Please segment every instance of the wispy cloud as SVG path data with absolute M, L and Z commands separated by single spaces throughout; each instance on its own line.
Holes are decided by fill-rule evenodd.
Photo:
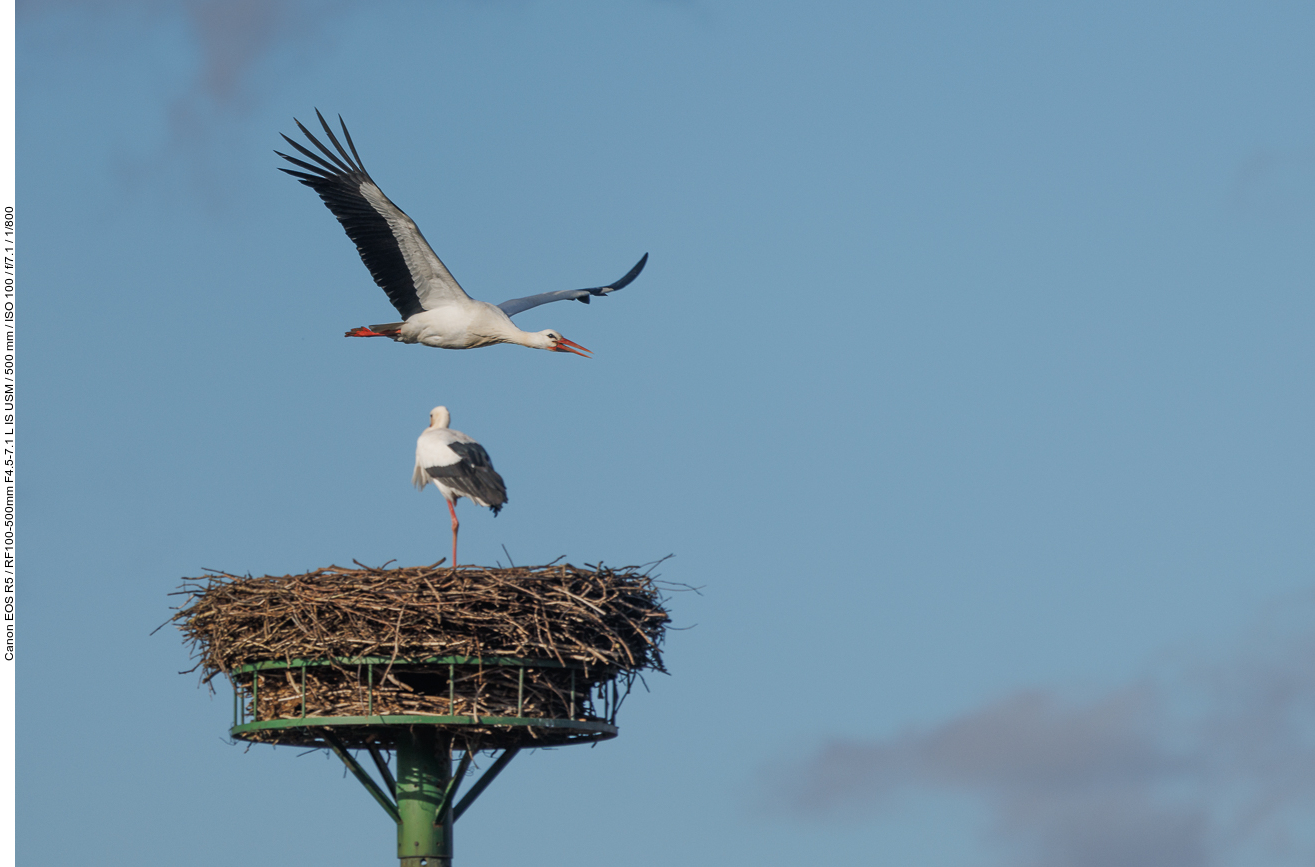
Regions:
M 325 29 L 351 8 L 347 0 L 125 0 L 109 4 L 96 0 L 20 0 L 17 10 L 20 26 L 42 24 L 79 38 L 49 41 L 56 51 L 60 45 L 92 45 L 109 56 L 122 50 L 121 44 L 103 41 L 98 34 L 124 25 L 145 31 L 157 28 L 171 38 L 181 34 L 195 53 L 194 72 L 180 81 L 168 78 L 169 86 L 160 88 L 158 110 L 166 125 L 164 139 L 138 141 L 133 152 L 112 154 L 112 169 L 129 191 L 164 187 L 172 192 L 181 178 L 199 194 L 191 200 L 219 208 L 231 204 L 232 186 L 224 181 L 228 155 L 237 148 L 242 125 L 237 122 L 260 105 L 262 73 L 281 51 L 300 51 L 323 38 Z
M 293 25 L 298 19 L 298 12 L 317 12 L 322 10 L 305 8 L 308 4 L 299 0 L 194 0 L 188 10 L 203 57 L 202 70 L 197 83 L 199 91 L 218 104 L 232 103 L 242 97 L 246 73 L 261 60 L 281 41 L 295 34 L 297 30 Z
M 250 85 L 250 73 L 280 45 L 313 33 L 326 17 L 346 8 L 344 0 L 125 0 L 109 4 L 93 0 L 19 0 L 16 11 L 20 22 L 30 22 L 46 16 L 60 16 L 64 27 L 91 30 L 111 16 L 129 16 L 147 26 L 165 26 L 181 17 L 198 51 L 199 64 L 196 77 L 186 85 L 176 102 L 190 112 L 197 112 L 202 107 L 233 110 L 241 108 L 254 92 Z
M 1310 864 L 1315 853 L 1309 810 L 1315 806 L 1315 637 L 1293 637 L 1227 662 L 1146 680 L 1086 701 L 1073 701 L 1052 690 L 1034 690 L 1009 696 L 936 725 L 877 740 L 831 740 L 794 770 L 792 814 L 812 818 L 877 816 L 895 800 L 915 790 L 971 795 L 989 809 L 994 838 L 1011 852 L 1009 864 L 1030 867 L 1204 867 L 1211 865 Z

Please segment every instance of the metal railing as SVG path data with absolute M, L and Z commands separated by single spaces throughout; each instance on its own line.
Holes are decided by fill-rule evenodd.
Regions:
M 232 736 L 237 737 L 263 731 L 306 727 L 428 724 L 450 726 L 532 726 L 614 737 L 617 711 L 622 698 L 614 676 L 600 680 L 588 679 L 588 667 L 581 663 L 563 663 L 555 660 L 489 656 L 484 657 L 448 656 L 413 659 L 369 656 L 266 661 L 241 665 L 228 674 L 234 691 Z M 375 714 L 375 687 L 381 683 L 376 669 L 382 669 L 384 677 L 393 674 L 446 675 L 449 712 L 456 707 L 457 698 L 468 699 L 478 711 L 484 669 L 516 669 L 517 707 L 514 715 L 444 714 L 426 712 Z M 358 685 L 364 668 L 364 714 L 345 716 L 323 716 L 307 714 L 307 671 L 325 667 L 341 669 L 357 668 Z M 566 689 L 567 717 L 524 716 L 526 673 L 539 669 L 569 671 L 570 679 Z M 260 684 L 263 674 L 283 671 L 299 675 L 299 713 L 262 719 L 260 712 Z M 474 668 L 482 674 L 475 679 L 473 693 L 457 688 L 459 670 Z M 600 704 L 602 713 L 594 713 Z

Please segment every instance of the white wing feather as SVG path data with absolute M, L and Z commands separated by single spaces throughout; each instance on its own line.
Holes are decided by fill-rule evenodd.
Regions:
M 424 309 L 433 309 L 444 304 L 471 300 L 432 249 L 414 221 L 388 199 L 376 185 L 367 182 L 360 184 L 360 192 L 373 208 L 385 219 L 397 242 L 405 262 L 413 277 L 419 300 Z

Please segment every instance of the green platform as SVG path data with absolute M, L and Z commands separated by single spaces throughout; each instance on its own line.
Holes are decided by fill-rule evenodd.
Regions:
M 522 749 L 601 741 L 617 736 L 615 717 L 620 701 L 613 676 L 600 691 L 605 706 L 601 716 L 583 713 L 593 706 L 591 682 L 586 667 L 549 660 L 454 656 L 407 660 L 384 657 L 338 657 L 327 659 L 260 662 L 242 666 L 231 673 L 234 686 L 234 721 L 229 733 L 235 739 L 263 743 L 331 749 L 397 825 L 400 867 L 451 867 L 453 824 Z M 372 711 L 376 667 L 405 672 L 446 675 L 450 704 L 455 701 L 457 669 L 518 669 L 518 716 L 400 714 L 374 715 Z M 366 714 L 356 716 L 307 716 L 305 671 L 323 666 L 355 667 L 366 672 Z M 548 668 L 570 670 L 569 718 L 523 717 L 523 686 L 526 671 Z M 259 673 L 287 671 L 302 679 L 301 714 L 270 719 L 247 718 L 246 697 L 250 697 L 253 714 L 259 711 Z M 462 796 L 460 789 L 476 752 L 501 753 Z M 353 749 L 368 753 L 377 771 L 377 781 L 352 754 Z M 396 751 L 397 770 L 395 778 L 383 751 Z M 463 753 L 455 773 L 451 764 L 454 748 Z M 457 741 L 478 744 L 473 750 L 453 747 Z

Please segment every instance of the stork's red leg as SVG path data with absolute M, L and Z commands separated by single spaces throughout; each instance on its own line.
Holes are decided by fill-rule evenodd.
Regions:
M 459 527 L 459 522 L 456 515 L 453 501 L 447 501 L 451 517 L 452 539 L 453 541 L 452 568 L 455 569 L 457 565 L 457 538 Z

